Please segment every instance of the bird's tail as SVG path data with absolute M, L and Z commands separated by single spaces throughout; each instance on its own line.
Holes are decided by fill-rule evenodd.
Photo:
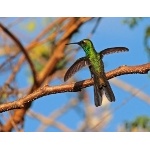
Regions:
M 102 102 L 102 96 L 103 92 L 102 87 L 100 84 L 99 77 L 98 78 L 95 74 L 93 77 L 94 83 L 94 99 L 95 105 L 96 107 L 101 106 Z
M 102 102 L 102 97 L 104 91 L 107 98 L 110 102 L 115 101 L 115 97 L 110 85 L 105 76 L 104 74 L 104 76 L 99 78 L 98 76 L 94 75 L 93 78 L 94 76 L 93 80 L 94 78 L 94 97 L 95 105 L 96 107 L 101 106 Z
M 104 79 L 105 85 L 104 84 L 103 89 L 108 100 L 111 102 L 115 101 L 115 97 L 110 85 L 107 79 L 105 78 L 107 77 L 102 78 Z

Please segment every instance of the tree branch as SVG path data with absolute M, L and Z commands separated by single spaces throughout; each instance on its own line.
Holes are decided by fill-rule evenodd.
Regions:
M 64 55 L 64 50 L 66 45 L 65 44 L 69 42 L 70 38 L 73 34 L 71 33 L 75 33 L 80 26 L 84 23 L 88 21 L 93 18 L 88 17 L 90 18 L 79 18 L 77 22 L 76 19 L 73 18 L 73 22 L 71 21 L 70 21 L 68 29 L 57 43 L 55 47 L 55 51 L 52 56 L 49 60 L 46 65 L 42 71 L 43 72 L 40 72 L 38 80 L 39 83 L 43 82 L 46 76 L 51 73 L 56 66 L 57 62 L 61 60 L 65 54 Z
M 24 47 L 15 35 L 9 31 L 6 27 L 3 27 L 5 26 L 0 23 L 0 27 L 6 34 L 10 36 L 12 40 L 16 43 L 24 55 L 26 59 L 30 66 L 34 81 L 34 84 L 37 85 L 38 85 L 38 83 L 36 77 L 36 72 L 33 64 L 27 52 L 26 53 L 26 49 Z
M 65 49 L 65 45 L 71 38 L 79 29 L 82 25 L 91 20 L 92 18 L 88 17 L 90 18 L 69 18 L 69 22 L 68 23 L 63 25 L 60 30 L 61 35 L 63 33 L 62 37 L 59 37 L 60 34 L 54 35 L 52 40 L 50 41 L 56 41 L 54 40 L 58 41 L 57 42 L 54 48 L 54 52 L 52 55 L 49 59 L 42 71 L 39 73 L 38 78 L 38 87 L 33 84 L 30 91 L 29 90 L 29 94 L 31 93 L 43 84 L 45 80 L 49 75 L 50 74 L 52 74 L 58 61 L 59 61 L 63 58 Z M 13 127 L 11 121 L 11 119 L 17 124 L 21 123 L 24 119 L 24 114 L 25 116 L 26 112 L 31 105 L 33 103 L 29 102 L 31 103 L 27 103 L 22 109 L 16 109 L 13 114 L 11 118 L 2 126 L 2 131 L 11 131 Z M 33 48 L 36 44 L 36 43 L 40 43 L 38 42 L 33 40 L 33 45 L 32 42 L 26 48 L 27 52 L 28 51 Z M 38 41 L 43 35 L 42 31 L 41 34 L 37 37 Z M 25 60 L 25 56 L 19 58 Z M 55 24 L 53 24 L 53 25 L 55 29 Z M 57 51 L 57 55 L 55 54 Z M 57 40 L 56 39 L 58 37 L 58 39 Z M 66 25 L 68 24 L 69 26 Z M 61 18 L 60 19 L 61 21 Z
M 18 100 L 11 102 L 10 102 L 3 104 L 0 105 L 0 112 L 4 112 L 9 110 L 16 109 L 24 108 L 25 104 L 26 104 L 35 100 L 41 97 L 48 95 L 59 93 L 70 92 L 74 92 L 81 91 L 81 89 L 88 87 L 93 85 L 93 79 L 88 79 L 86 80 L 81 81 L 74 83 L 68 84 L 64 84 L 56 86 L 50 86 L 46 85 L 40 88 L 34 92 L 29 95 L 26 96 Z M 150 63 L 148 63 L 146 64 L 134 66 L 122 66 L 107 73 L 106 72 L 106 76 L 108 80 L 117 76 L 128 74 L 147 74 L 150 69 Z
M 33 48 L 37 45 L 39 40 L 44 36 L 55 27 L 63 23 L 67 18 L 65 17 L 61 18 L 59 18 L 55 20 L 55 21 L 51 23 L 44 29 L 43 30 L 36 38 L 32 41 L 31 42 L 26 48 L 28 50 Z

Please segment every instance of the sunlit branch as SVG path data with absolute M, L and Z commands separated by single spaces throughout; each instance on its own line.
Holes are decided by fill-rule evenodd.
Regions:
M 41 97 L 48 95 L 60 93 L 70 92 L 74 92 L 81 91 L 81 89 L 88 87 L 93 85 L 93 79 L 89 79 L 78 82 L 68 84 L 64 84 L 56 86 L 50 86 L 46 85 L 40 88 L 36 91 L 18 100 L 11 102 L 10 102 L 3 104 L 0 105 L 0 112 L 4 112 L 9 110 L 16 109 L 24 108 L 26 104 L 35 100 Z M 107 79 L 110 79 L 121 75 L 130 74 L 147 74 L 150 69 L 150 63 L 148 63 L 146 64 L 134 66 L 122 66 L 107 73 L 106 74 Z

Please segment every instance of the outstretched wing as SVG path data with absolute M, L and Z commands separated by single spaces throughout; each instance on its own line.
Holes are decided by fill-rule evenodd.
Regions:
M 102 50 L 100 53 L 99 51 L 99 55 L 101 56 L 102 59 L 104 55 L 110 54 L 114 53 L 123 52 L 129 51 L 129 49 L 125 47 L 111 47 L 113 48 L 109 48 Z
M 64 77 L 64 81 L 66 81 L 73 75 L 83 67 L 87 65 L 90 65 L 88 58 L 84 57 L 80 58 L 67 70 L 67 71 Z

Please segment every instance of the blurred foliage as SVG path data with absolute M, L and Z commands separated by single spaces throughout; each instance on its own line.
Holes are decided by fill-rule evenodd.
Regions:
M 39 45 L 32 49 L 32 52 L 31 50 L 30 55 L 37 71 L 40 72 L 42 70 L 49 58 L 50 56 L 51 58 L 52 52 L 51 45 L 50 43 L 47 43 Z M 68 61 L 65 56 L 61 61 L 60 60 L 56 66 L 56 69 L 59 70 L 59 69 L 63 69 L 66 64 L 67 64 Z
M 141 22 L 143 18 L 141 17 L 131 17 L 129 18 L 125 18 L 123 21 L 124 24 L 128 24 L 130 28 L 132 28 L 136 26 L 136 24 L 137 26 L 140 20 Z
M 7 98 L 7 94 L 5 93 L 1 93 L 0 98 L 0 104 L 1 104 L 5 103 Z
M 148 59 L 150 62 L 150 26 L 148 26 L 145 31 L 144 43 L 145 49 L 148 55 Z
M 134 120 L 129 122 L 130 121 L 126 121 L 124 124 L 124 126 L 122 130 L 125 131 L 130 131 L 134 132 L 141 131 L 150 131 L 150 117 L 144 116 L 140 116 L 138 117 Z M 150 26 L 147 26 L 145 30 L 144 37 L 144 42 L 145 50 L 147 51 L 149 62 L 150 60 Z M 132 28 L 136 27 L 139 23 L 139 22 L 143 20 L 143 18 L 139 17 L 133 17 L 129 18 L 125 18 L 127 19 L 123 20 L 123 23 L 129 25 L 130 28 Z
M 148 59 L 150 62 L 150 25 L 149 25 L 145 28 L 144 39 L 144 43 L 145 49 L 148 55 Z M 128 17 L 130 18 L 125 18 L 123 21 L 123 23 L 128 25 L 131 29 L 132 28 L 136 27 L 139 23 L 141 21 L 144 19 L 148 19 L 150 18 L 136 17 Z
M 150 37 L 150 26 L 149 26 L 146 28 L 146 32 L 145 37 Z
M 68 61 L 65 56 L 61 61 L 58 62 L 56 66 L 56 70 L 59 70 L 64 68 L 68 62 Z
M 135 119 L 136 120 L 130 121 L 126 121 L 124 124 L 124 126 L 123 129 L 124 127 L 123 131 L 139 132 L 142 131 L 140 132 L 146 131 L 144 132 L 150 131 L 150 117 L 144 116 L 140 116 Z
M 125 122 L 124 127 L 124 129 L 122 130 L 127 131 L 131 131 L 135 132 L 142 131 L 150 131 L 150 117 L 144 116 L 140 116 L 138 117 L 134 120 L 130 122 L 129 121 Z M 150 24 L 145 28 L 144 38 L 144 42 L 145 52 L 146 50 L 148 57 L 149 62 L 150 60 Z M 126 18 L 123 22 L 123 23 L 128 24 L 130 28 L 132 28 L 136 27 L 139 23 L 139 22 L 143 20 L 144 18 L 138 17 L 132 17 L 130 18 Z M 146 18 L 146 19 L 150 19 L 148 18 Z
M 21 28 L 29 32 L 34 32 L 36 29 L 37 24 L 35 19 L 31 19 L 33 20 L 27 21 L 27 22 L 22 24 L 21 22 L 20 26 Z
M 30 50 L 30 56 L 32 60 L 37 71 L 40 72 L 42 70 L 49 58 L 53 54 L 52 45 L 53 47 L 53 42 L 48 40 L 48 38 L 52 33 L 56 31 L 56 30 L 59 27 L 60 26 L 56 26 L 56 29 L 55 28 L 53 28 L 47 32 L 45 36 L 46 36 L 47 40 L 47 41 L 44 42 L 35 46 L 35 47 L 31 49 L 33 50 Z M 45 17 L 43 18 L 33 18 L 28 21 L 22 25 L 21 26 L 22 29 L 27 31 L 30 32 L 36 32 L 37 25 L 38 26 L 39 26 L 44 29 L 49 23 L 53 22 L 56 18 L 52 17 L 53 18 Z M 66 61 L 64 58 L 62 61 L 58 62 L 58 64 L 56 68 L 59 69 L 63 67 Z M 31 80 L 32 82 L 32 79 L 29 79 L 29 81 Z
M 36 28 L 36 23 L 34 22 L 29 22 L 27 25 L 27 30 L 32 31 Z
M 34 64 L 37 71 L 40 72 L 45 65 L 45 64 L 49 58 L 50 54 L 50 50 L 51 52 L 50 48 L 50 44 L 48 43 L 43 43 L 45 44 L 36 45 L 38 46 L 34 47 L 30 53 L 31 58 Z

